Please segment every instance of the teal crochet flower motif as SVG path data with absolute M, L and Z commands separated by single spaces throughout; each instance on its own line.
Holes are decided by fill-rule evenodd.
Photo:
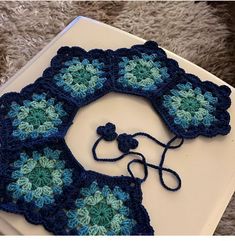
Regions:
M 65 62 L 63 67 L 53 78 L 57 86 L 63 87 L 64 91 L 70 93 L 72 97 L 85 98 L 87 95 L 92 94 L 97 90 L 102 88 L 106 80 L 104 73 L 103 69 L 105 64 L 98 60 L 94 60 L 90 61 L 87 59 L 81 60 L 77 57 L 73 57 L 72 59 Z
M 163 105 L 168 111 L 169 115 L 174 116 L 174 123 L 181 126 L 182 128 L 186 129 L 191 126 L 196 126 L 203 125 L 207 127 L 211 126 L 216 120 L 216 119 L 213 113 L 216 109 L 215 105 L 218 101 L 218 98 L 213 96 L 211 92 L 207 91 L 203 93 L 200 87 L 193 88 L 192 83 L 188 82 L 184 84 L 179 84 L 176 86 L 177 88 L 171 90 L 171 95 L 163 95 L 164 102 L 163 100 Z
M 60 160 L 60 150 L 53 150 L 49 148 L 44 148 L 42 153 L 37 151 L 33 151 L 32 156 L 30 156 L 24 152 L 20 154 L 20 158 L 13 163 L 13 168 L 16 169 L 12 172 L 11 176 L 14 181 L 7 185 L 7 189 L 12 195 L 13 199 L 17 200 L 22 197 L 27 202 L 34 202 L 37 207 L 41 208 L 45 205 L 54 203 L 54 195 L 63 193 L 62 192 L 63 187 L 68 186 L 72 183 L 72 170 L 65 167 L 65 161 Z
M 120 69 L 119 74 L 122 76 L 117 81 L 125 87 L 131 87 L 135 89 L 139 89 L 148 91 L 152 91 L 156 90 L 159 86 L 161 84 L 169 78 L 168 69 L 159 61 L 157 59 L 155 54 L 148 55 L 143 53 L 140 57 L 135 56 L 131 59 L 122 56 L 122 60 L 119 64 Z
M 106 185 L 100 188 L 95 180 L 88 188 L 81 188 L 80 193 L 81 197 L 76 200 L 76 209 L 67 211 L 68 223 L 68 227 L 71 229 L 76 229 L 79 235 L 130 235 L 136 223 L 137 222 L 130 217 L 130 212 L 129 207 L 125 206 L 125 202 L 129 199 L 129 194 L 125 192 L 118 186 L 116 186 L 112 189 Z
M 14 101 L 11 103 L 10 110 L 8 113 L 8 117 L 12 120 L 12 124 L 14 129 L 12 135 L 20 139 L 20 140 L 24 140 L 29 137 L 34 138 L 43 137 L 47 137 L 57 132 L 58 132 L 58 127 L 62 122 L 62 117 L 68 114 L 63 110 L 63 104 L 60 102 L 56 103 L 55 99 L 51 98 L 47 99 L 46 93 L 32 95 L 32 100 L 24 100 L 22 106 Z

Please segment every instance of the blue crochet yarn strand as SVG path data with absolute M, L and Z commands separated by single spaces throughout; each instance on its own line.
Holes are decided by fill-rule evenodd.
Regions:
M 98 138 L 94 144 L 92 148 L 92 152 L 93 156 L 96 161 L 109 162 L 115 162 L 120 160 L 129 155 L 135 155 L 141 157 L 141 159 L 134 159 L 127 164 L 127 169 L 131 177 L 135 180 L 143 182 L 147 179 L 148 175 L 148 167 L 158 170 L 160 182 L 163 187 L 169 191 L 176 191 L 180 189 L 181 187 L 181 179 L 179 175 L 173 170 L 169 168 L 166 168 L 162 165 L 164 165 L 165 157 L 168 150 L 169 149 L 174 149 L 178 148 L 184 143 L 184 139 L 182 137 L 180 140 L 179 144 L 175 145 L 170 145 L 173 143 L 178 139 L 180 139 L 176 136 L 174 136 L 169 142 L 165 144 L 161 142 L 149 134 L 147 133 L 141 132 L 137 132 L 137 133 L 130 135 L 124 134 L 127 136 L 131 136 L 132 138 L 140 136 L 145 137 L 149 139 L 164 148 L 160 161 L 158 165 L 154 165 L 147 162 L 146 163 L 146 159 L 142 153 L 137 152 L 128 150 L 128 151 L 124 153 L 117 157 L 109 158 L 99 158 L 96 152 L 96 150 L 99 144 L 102 140 L 111 141 L 115 140 L 112 138 L 109 139 L 107 135 L 103 137 L 101 132 L 101 137 Z M 143 179 L 138 178 L 137 179 L 131 170 L 131 166 L 134 162 L 135 163 L 143 165 L 144 175 Z M 164 180 L 163 175 L 164 172 L 167 172 L 171 174 L 175 179 L 177 183 L 178 184 L 174 187 L 167 186 L 167 185 Z M 111 124 L 113 125 L 113 132 L 108 132 L 111 137 L 115 131 L 115 125 Z M 124 135 L 122 134 L 116 137 L 118 141 L 119 136 Z M 123 153 L 123 150 L 118 146 L 121 152 L 122 150 Z M 129 141 L 128 143 L 125 143 L 125 145 L 128 145 Z
M 187 73 L 181 69 L 176 61 L 168 58 L 165 52 L 154 41 L 148 41 L 144 44 L 135 45 L 130 48 L 123 48 L 115 50 L 107 50 L 95 49 L 87 51 L 79 47 L 63 47 L 59 49 L 55 57 L 51 60 L 51 64 L 35 82 L 22 89 L 19 93 L 13 92 L 4 94 L 0 99 L 0 209 L 6 211 L 23 215 L 30 223 L 43 225 L 48 231 L 58 235 L 152 235 L 154 231 L 150 224 L 149 216 L 142 204 L 141 184 L 148 177 L 148 168 L 153 168 L 158 171 L 160 182 L 165 188 L 171 191 L 177 191 L 181 185 L 180 177 L 174 170 L 164 167 L 167 150 L 178 148 L 181 144 L 173 145 L 174 141 L 195 138 L 200 135 L 208 137 L 213 137 L 217 135 L 227 135 L 230 130 L 230 117 L 227 110 L 231 103 L 230 96 L 231 90 L 226 86 L 218 86 L 208 81 L 202 81 L 197 77 Z M 150 102 L 163 121 L 176 137 L 165 144 L 148 134 L 140 132 L 133 135 L 124 133 L 118 136 L 111 123 L 98 131 L 102 138 L 96 142 L 95 148 L 102 139 L 109 141 L 117 139 L 118 147 L 124 153 L 118 157 L 102 161 L 117 161 L 128 155 L 136 156 L 127 166 L 130 176 L 113 177 L 85 170 L 73 156 L 66 144 L 64 138 L 76 114 L 80 108 L 111 92 L 124 93 L 143 97 Z M 142 154 L 133 150 L 138 147 L 137 137 L 149 138 L 164 149 L 158 165 L 149 164 Z M 172 188 L 165 184 L 163 176 L 164 172 L 168 172 L 175 177 L 178 185 Z M 143 166 L 144 174 L 143 178 L 136 178 L 131 169 L 133 162 Z M 103 219 L 96 213 L 104 215 Z
M 140 178 L 137 179 L 130 170 L 129 166 L 128 169 L 128 170 L 130 174 L 133 179 L 134 182 L 140 180 L 142 182 L 143 182 L 147 179 L 148 173 L 147 165 L 146 160 L 143 154 L 142 154 L 138 152 L 131 151 L 123 154 L 117 157 L 113 158 L 100 158 L 97 156 L 96 149 L 98 146 L 98 144 L 104 139 L 101 137 L 97 139 L 97 140 L 94 144 L 92 148 L 92 152 L 93 156 L 96 161 L 109 162 L 114 162 L 118 161 L 122 159 L 126 156 L 131 155 L 135 155 L 141 157 L 141 159 L 138 159 L 141 164 L 143 164 L 144 168 L 144 176 L 141 180 Z M 135 160 L 137 160 L 136 158 Z

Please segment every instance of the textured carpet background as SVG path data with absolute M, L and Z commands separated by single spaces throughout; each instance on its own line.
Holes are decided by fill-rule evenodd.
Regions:
M 197 3 L 191 2 L 8 2 L 0 1 L 0 83 L 6 82 L 8 78 L 12 76 L 49 42 L 59 32 L 72 20 L 77 16 L 81 15 L 93 18 L 115 26 L 139 36 L 148 39 L 156 40 L 161 46 L 182 56 L 209 71 L 235 87 L 235 22 L 233 18 L 235 15 L 235 3 L 230 2 L 224 3 L 211 3 L 201 2 Z M 215 232 L 216 235 L 235 235 L 235 195 L 234 195 Z

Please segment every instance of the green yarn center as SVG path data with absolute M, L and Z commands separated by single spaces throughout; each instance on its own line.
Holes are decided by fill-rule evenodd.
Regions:
M 47 120 L 48 122 L 48 117 L 45 110 L 41 109 L 31 109 L 28 116 L 27 116 L 25 120 L 30 124 L 31 124 L 35 127 L 37 128 L 41 125 L 45 123 Z
M 145 66 L 139 65 L 140 64 L 136 65 L 132 71 L 133 75 L 135 75 L 137 79 L 138 82 L 142 81 L 144 79 L 152 77 L 151 69 L 150 69 Z
M 79 70 L 78 70 L 74 71 L 76 70 L 69 71 L 69 75 L 70 73 L 72 77 L 74 82 L 78 84 L 83 84 L 87 86 L 88 88 L 89 84 L 88 81 L 90 81 L 93 75 L 85 69 L 81 69 Z
M 110 225 L 110 222 L 112 219 L 115 213 L 114 209 L 111 208 L 105 201 L 101 201 L 101 202 L 95 205 L 96 206 L 91 206 L 90 210 L 89 211 L 91 218 L 92 223 L 97 225 L 106 227 L 107 229 Z
M 26 175 L 29 180 L 32 184 L 32 187 L 36 189 L 38 187 L 50 186 L 52 183 L 52 179 L 50 170 L 47 168 L 39 167 L 35 167 L 30 173 Z
M 199 109 L 201 105 L 200 105 L 199 101 L 194 98 L 190 97 L 186 98 L 183 98 L 181 101 L 181 109 L 191 113 L 197 111 L 199 110 L 197 109 Z

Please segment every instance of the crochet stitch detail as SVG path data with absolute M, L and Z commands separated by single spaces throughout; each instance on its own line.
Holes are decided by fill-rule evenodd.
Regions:
M 22 106 L 13 101 L 11 104 L 10 110 L 8 113 L 8 117 L 10 117 L 15 130 L 13 131 L 13 135 L 21 140 L 23 140 L 29 137 L 36 138 L 40 136 L 47 137 L 57 132 L 58 130 L 57 126 L 62 123 L 61 117 L 62 117 L 68 114 L 63 110 L 63 105 L 61 102 L 55 103 L 55 99 L 51 98 L 47 99 L 46 93 L 40 94 L 33 94 L 32 100 L 24 100 Z
M 65 164 L 64 160 L 59 159 L 60 154 L 60 150 L 53 150 L 49 148 L 44 148 L 43 153 L 37 151 L 33 151 L 32 156 L 30 156 L 25 153 L 20 153 L 20 158 L 13 163 L 13 168 L 16 169 L 12 172 L 11 176 L 14 181 L 7 186 L 7 190 L 11 193 L 12 197 L 16 200 L 23 197 L 26 202 L 30 202 L 33 201 L 37 207 L 41 208 L 45 205 L 54 203 L 54 194 L 61 194 L 63 186 L 69 186 L 72 182 L 72 170 L 65 168 Z
M 200 135 L 210 137 L 229 134 L 230 128 L 230 117 L 227 110 L 231 103 L 229 96 L 231 92 L 227 86 L 218 86 L 208 81 L 203 82 L 195 76 L 186 73 L 181 69 L 176 61 L 168 58 L 165 52 L 154 41 L 148 41 L 144 44 L 135 45 L 130 48 L 123 48 L 115 50 L 105 50 L 95 49 L 87 51 L 79 47 L 61 47 L 51 61 L 51 65 L 46 69 L 38 80 L 22 89 L 19 93 L 13 92 L 4 94 L 0 99 L 0 209 L 6 211 L 23 215 L 30 223 L 43 225 L 48 231 L 58 235 L 153 235 L 154 231 L 150 224 L 149 216 L 142 204 L 141 182 L 146 179 L 147 167 L 158 169 L 161 183 L 169 190 L 177 191 L 181 186 L 180 176 L 172 170 L 163 166 L 166 151 L 182 145 L 184 138 L 194 138 Z M 142 180 L 134 177 L 129 165 L 130 176 L 122 176 L 116 177 L 105 175 L 92 171 L 85 170 L 72 154 L 66 144 L 64 138 L 79 108 L 85 106 L 112 91 L 140 96 L 146 98 L 153 106 L 164 122 L 175 135 L 173 139 L 165 145 L 146 134 L 137 133 L 132 136 L 118 136 L 113 125 L 102 126 L 97 132 L 100 136 L 100 140 L 117 140 L 124 156 L 132 149 L 136 148 L 138 143 L 133 137 L 144 135 L 148 137 L 165 148 L 160 165 L 156 166 L 145 162 L 142 154 L 138 152 L 140 160 L 135 159 L 130 163 L 140 163 L 145 169 L 145 176 Z M 171 173 L 177 178 L 179 185 L 175 188 L 170 188 L 165 185 L 162 175 L 163 171 Z M 170 144 L 177 139 L 181 139 L 181 143 L 175 147 Z M 112 160 L 120 160 L 119 157 Z
M 82 188 L 80 191 L 80 197 L 76 201 L 76 210 L 69 210 L 67 213 L 68 219 L 69 217 L 68 225 L 70 229 L 77 228 L 79 235 L 130 235 L 134 226 L 135 226 L 136 222 L 135 220 L 129 218 L 129 214 L 130 212 L 129 208 L 125 206 L 125 202 L 129 199 L 129 194 L 122 191 L 119 186 L 115 186 L 113 190 L 106 185 L 101 188 L 99 188 L 98 184 L 95 180 L 90 186 L 86 188 Z
M 163 119 L 172 132 L 179 136 L 186 138 L 194 138 L 200 135 L 211 137 L 218 135 L 218 134 L 225 135 L 229 133 L 231 128 L 229 124 L 230 118 L 227 108 L 231 105 L 231 101 L 229 97 L 231 90 L 226 86 L 218 86 L 213 83 L 208 81 L 202 82 L 200 79 L 193 75 L 188 74 L 186 75 L 179 75 L 176 82 L 171 82 L 165 90 L 163 91 L 161 97 L 158 92 L 152 101 L 154 107 Z
M 103 73 L 104 73 L 102 69 L 105 65 L 97 60 L 90 61 L 87 59 L 83 59 L 81 62 L 78 57 L 75 57 L 65 62 L 62 69 L 60 69 L 59 73 L 54 76 L 53 79 L 56 83 L 56 85 L 60 86 L 73 97 L 85 98 L 87 94 L 92 94 L 98 89 L 102 88 L 104 83 L 107 79 L 102 77 Z
M 130 149 L 136 149 L 138 146 L 138 142 L 137 140 L 133 138 L 133 136 L 129 134 L 123 133 L 124 134 L 120 134 L 117 139 L 118 145 L 119 150 L 123 152 L 124 153 L 126 153 L 130 151 Z
M 108 123 L 104 126 L 99 126 L 97 129 L 97 134 L 99 135 L 107 141 L 111 141 L 115 139 L 117 137 L 117 133 L 115 132 L 116 128 L 114 124 L 110 123 Z
M 131 59 L 124 57 L 122 58 L 122 62 L 119 63 L 119 69 L 120 67 L 119 73 L 121 77 L 117 80 L 125 87 L 131 86 L 135 89 L 140 89 L 148 91 L 153 91 L 157 89 L 160 84 L 167 80 L 169 76 L 167 67 L 164 66 L 162 62 L 158 61 L 155 54 L 150 55 L 143 54 L 139 57 L 135 56 Z
M 67 146 L 64 140 L 59 139 L 55 140 L 48 139 L 43 142 L 26 147 L 14 150 L 0 149 L 0 162 L 1 166 L 0 173 L 0 209 L 5 211 L 22 214 L 30 222 L 34 224 L 42 224 L 49 232 L 59 235 L 152 235 L 153 231 L 146 211 L 142 205 L 142 196 L 140 184 L 137 180 L 125 176 L 115 177 L 105 175 L 90 171 L 85 170 L 74 157 Z
M 213 114 L 215 110 L 215 106 L 218 102 L 218 98 L 213 96 L 211 92 L 207 91 L 202 94 L 200 87 L 193 88 L 191 83 L 187 82 L 186 84 L 178 84 L 176 89 L 173 89 L 170 91 L 172 95 L 164 95 L 163 98 L 164 98 L 163 105 L 169 110 L 169 114 L 174 117 L 174 123 L 179 125 L 186 129 L 192 126 L 199 126 L 200 123 L 206 127 L 211 126 L 217 120 Z
M 40 77 L 34 84 L 29 85 L 22 89 L 20 93 L 13 92 L 4 94 L 0 99 L 0 145 L 5 148 L 12 148 L 14 149 L 26 145 L 31 145 L 47 138 L 64 137 L 78 109 L 74 104 L 62 96 L 52 91 Z

